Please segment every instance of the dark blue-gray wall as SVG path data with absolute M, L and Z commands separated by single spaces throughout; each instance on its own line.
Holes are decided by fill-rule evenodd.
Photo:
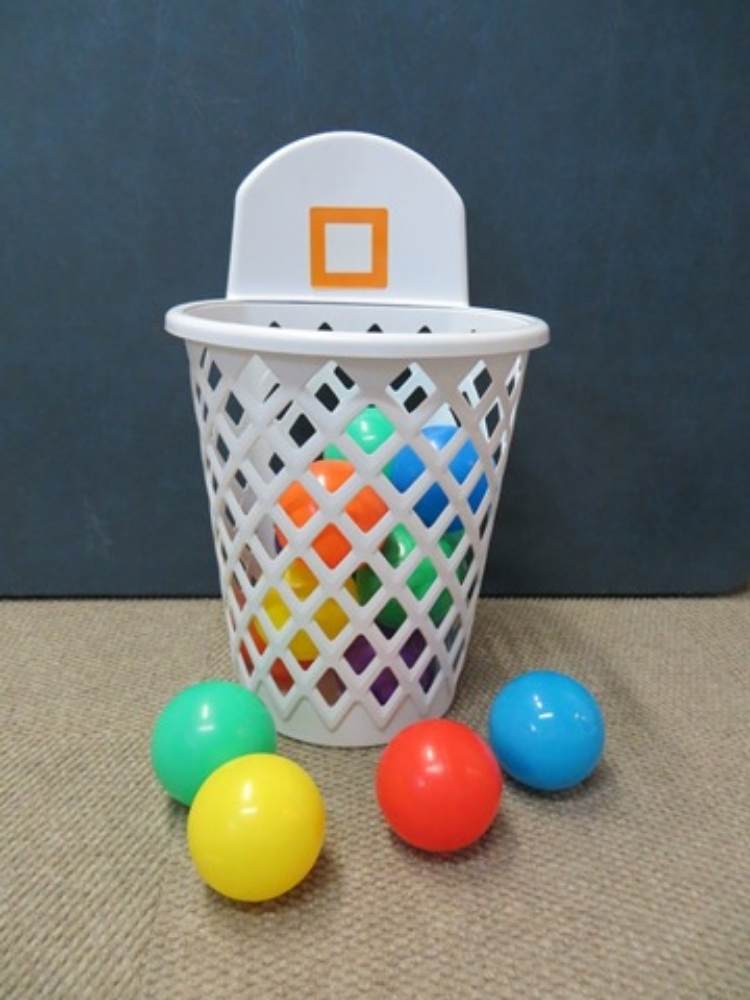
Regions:
M 249 169 L 274 149 L 301 135 L 336 128 L 359 128 L 391 136 L 422 152 L 447 174 L 467 202 L 473 302 L 539 314 L 549 321 L 555 340 L 532 360 L 485 587 L 491 593 L 713 592 L 742 586 L 750 566 L 750 351 L 748 345 L 748 2 L 727 0 L 542 0 L 438 2 L 234 2 L 47 1 L 4 5 L 0 35 L 0 216 L 2 458 L 0 594 L 196 594 L 216 592 L 216 576 L 182 347 L 160 332 L 164 308 L 183 300 L 224 294 L 234 189 Z

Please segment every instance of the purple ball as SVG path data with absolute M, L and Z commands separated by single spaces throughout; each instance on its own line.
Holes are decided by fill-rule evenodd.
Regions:
M 359 634 L 349 646 L 345 652 L 344 656 L 354 673 L 358 675 L 362 674 L 375 656 L 375 650 L 365 636 Z M 379 703 L 383 705 L 389 700 L 398 688 L 398 681 L 394 672 L 390 667 L 384 667 L 372 683 L 370 689 Z M 419 630 L 414 630 L 400 649 L 400 655 L 407 667 L 412 668 L 426 647 L 426 641 Z

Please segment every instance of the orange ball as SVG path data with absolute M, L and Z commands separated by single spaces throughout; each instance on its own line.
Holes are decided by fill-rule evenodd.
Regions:
M 365 486 L 343 507 L 346 513 L 362 531 L 366 532 L 372 529 L 387 511 L 387 506 L 371 486 Z M 303 527 L 318 510 L 318 504 L 301 483 L 297 481 L 291 484 L 279 498 L 279 503 L 296 527 Z M 313 541 L 312 547 L 329 568 L 337 566 L 351 550 L 351 543 L 335 524 L 328 522 Z M 347 461 L 335 459 L 324 459 L 311 463 L 310 470 L 327 492 L 334 493 L 354 474 L 354 466 Z M 288 541 L 278 528 L 277 535 L 281 546 Z

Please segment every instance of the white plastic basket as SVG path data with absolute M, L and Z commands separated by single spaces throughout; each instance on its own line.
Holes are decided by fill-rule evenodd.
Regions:
M 442 715 L 450 706 L 463 665 L 529 353 L 548 341 L 548 327 L 537 318 L 468 307 L 463 203 L 448 181 L 421 156 L 387 139 L 358 133 L 329 133 L 299 141 L 273 155 L 248 176 L 237 193 L 227 299 L 176 306 L 166 314 L 166 330 L 186 340 L 192 389 L 233 659 L 240 679 L 263 696 L 283 734 L 315 743 L 352 746 L 384 743 L 410 721 Z M 391 431 L 375 450 L 362 447 L 347 429 L 374 414 Z

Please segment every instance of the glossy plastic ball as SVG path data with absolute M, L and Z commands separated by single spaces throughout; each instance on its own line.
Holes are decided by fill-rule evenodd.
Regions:
M 381 497 L 369 486 L 365 486 L 345 505 L 341 517 L 345 514 L 364 532 L 370 531 L 387 512 L 387 508 Z M 312 541 L 312 547 L 328 567 L 333 568 L 339 564 L 351 550 L 351 543 L 335 523 L 329 521 Z M 303 527 L 318 510 L 318 504 L 301 482 L 295 481 L 282 494 L 278 502 L 295 526 Z M 334 459 L 322 459 L 311 463 L 310 471 L 327 492 L 334 493 L 354 474 L 354 467 L 350 462 Z M 277 529 L 277 538 L 282 547 L 287 543 L 283 533 Z
M 372 454 L 394 433 L 395 428 L 391 420 L 375 405 L 368 406 L 350 422 L 346 429 L 348 436 L 367 454 Z M 331 444 L 324 449 L 324 459 L 345 459 L 346 457 L 337 445 Z
M 455 851 L 467 846 L 481 837 L 490 826 L 499 808 L 503 784 L 501 770 L 489 746 L 469 727 L 451 720 L 439 719 L 415 723 L 402 730 L 384 750 L 376 771 L 376 795 L 386 821 L 396 834 L 412 846 L 431 852 Z
M 389 464 L 386 473 L 395 487 L 402 493 L 408 490 L 425 469 L 424 462 L 409 445 L 398 451 Z M 413 508 L 427 527 L 432 526 L 447 505 L 449 499 L 439 483 L 432 483 Z M 472 442 L 467 439 L 447 466 L 457 483 L 463 484 L 480 458 Z M 440 450 L 447 445 L 457 432 L 457 427 L 449 425 L 431 425 L 423 428 L 421 433 L 436 450 Z M 468 502 L 473 513 L 477 510 L 488 488 L 487 478 L 483 473 L 469 495 Z M 449 525 L 448 530 L 453 532 L 461 530 L 461 522 L 457 516 Z
M 272 717 L 258 696 L 238 684 L 220 680 L 200 683 L 183 690 L 166 705 L 156 721 L 151 739 L 151 760 L 158 779 L 169 795 L 185 805 L 190 805 L 200 786 L 215 769 L 234 758 L 251 753 L 275 751 L 276 733 Z
M 333 639 L 342 630 L 349 620 L 338 602 L 328 597 L 313 613 L 313 619 L 329 639 Z M 306 600 L 318 587 L 318 580 L 302 560 L 296 559 L 284 575 L 284 579 L 300 602 Z M 280 630 L 291 616 L 291 612 L 277 588 L 270 588 L 261 604 L 275 629 Z M 290 651 L 301 664 L 309 665 L 318 655 L 318 649 L 307 630 L 299 630 L 293 636 L 289 644 Z M 259 652 L 263 653 L 268 643 L 266 632 L 259 618 L 253 617 L 250 623 L 250 630 Z M 345 586 L 355 599 L 357 591 L 353 580 L 347 580 Z
M 518 781 L 536 790 L 557 791 L 575 786 L 591 774 L 601 758 L 605 741 L 605 725 L 601 710 L 596 700 L 586 687 L 572 677 L 554 671 L 533 671 L 517 677 L 502 688 L 492 703 L 489 719 L 489 733 L 491 745 L 504 770 Z
M 293 761 L 273 754 L 253 754 L 232 760 L 213 773 L 201 787 L 190 810 L 187 827 L 189 851 L 200 877 L 216 891 L 235 900 L 256 902 L 274 898 L 290 890 L 305 878 L 318 858 L 325 837 L 325 807 L 319 789 L 309 774 Z
M 382 554 L 394 569 L 402 564 L 416 546 L 416 541 L 404 525 L 398 523 L 388 535 L 381 546 Z M 426 557 L 419 561 L 413 571 L 407 578 L 406 583 L 413 595 L 420 601 L 429 590 L 439 575 L 432 561 Z M 367 564 L 357 570 L 356 579 L 360 604 L 367 604 L 381 586 L 379 578 Z M 397 630 L 406 618 L 406 613 L 399 600 L 391 598 L 377 616 L 378 623 L 386 629 Z M 429 613 L 434 625 L 439 625 L 453 604 L 453 600 L 448 590 L 443 588 L 430 608 Z M 446 556 L 450 556 L 460 540 L 460 533 L 445 534 L 438 544 Z M 457 569 L 458 580 L 462 582 L 468 570 L 466 560 L 462 560 Z

